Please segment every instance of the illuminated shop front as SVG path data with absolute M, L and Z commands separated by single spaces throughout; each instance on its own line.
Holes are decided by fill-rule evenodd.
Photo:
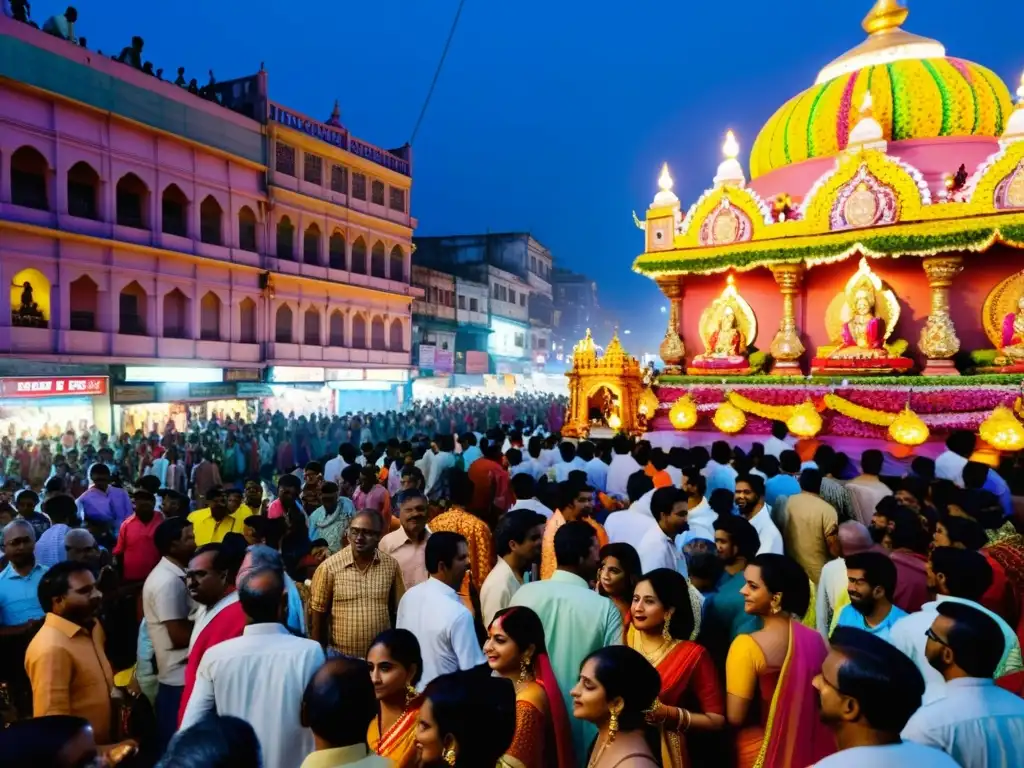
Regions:
M 270 370 L 269 380 L 273 395 L 264 399 L 262 404 L 265 409 L 285 413 L 294 412 L 296 416 L 317 414 L 330 415 L 370 411 L 398 410 L 405 400 L 405 388 L 409 380 L 409 371 L 405 369 L 332 369 L 328 368 L 276 366 Z
M 57 376 L 53 377 L 0 377 L 0 434 L 14 438 L 38 439 L 42 434 L 54 439 L 69 430 L 74 430 L 77 435 L 87 432 L 94 426 L 101 432 L 110 434 L 111 422 L 108 395 L 108 378 L 104 376 Z

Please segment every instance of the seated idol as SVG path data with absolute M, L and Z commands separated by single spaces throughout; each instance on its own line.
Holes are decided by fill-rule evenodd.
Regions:
M 1003 355 L 1015 363 L 1024 362 L 1024 294 L 1018 298 L 1015 312 L 1006 313 L 1002 325 L 1002 345 L 1000 350 Z
M 828 356 L 832 359 L 860 359 L 887 358 L 889 354 L 884 345 L 885 333 L 885 321 L 875 315 L 875 294 L 868 288 L 860 288 L 855 292 L 850 319 L 842 325 L 840 344 Z
M 723 369 L 748 369 L 749 364 L 746 354 L 748 343 L 737 323 L 736 313 L 732 306 L 726 305 L 720 314 L 717 326 L 707 339 L 705 353 L 694 358 L 691 367 L 719 371 Z

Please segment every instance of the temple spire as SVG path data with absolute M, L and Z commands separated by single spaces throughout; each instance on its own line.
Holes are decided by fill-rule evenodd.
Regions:
M 862 28 L 870 35 L 882 34 L 891 30 L 898 29 L 904 24 L 909 14 L 909 9 L 902 5 L 899 0 L 876 0 L 874 5 L 862 23 Z
M 336 98 L 332 112 L 326 124 L 337 126 L 341 126 L 340 104 Z

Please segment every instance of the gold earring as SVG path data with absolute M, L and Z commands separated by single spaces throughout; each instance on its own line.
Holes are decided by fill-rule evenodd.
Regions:
M 618 717 L 623 708 L 624 704 L 617 707 L 611 707 L 608 731 L 608 743 L 612 742 L 615 740 L 619 727 Z
M 405 696 L 407 706 L 416 698 L 417 694 L 416 688 L 411 684 L 407 684 L 406 689 L 406 698 Z
M 442 758 L 447 765 L 451 766 L 455 766 L 457 757 L 456 755 L 456 751 L 454 746 L 450 746 L 445 749 L 443 753 Z
M 518 680 L 518 683 L 521 684 L 525 682 L 528 674 L 531 660 L 529 655 L 524 655 L 521 660 L 520 667 L 520 672 Z
M 672 638 L 670 627 L 671 623 L 672 613 L 665 614 L 665 620 L 663 624 L 662 637 L 665 642 L 669 642 Z
M 778 614 L 781 610 L 780 604 L 781 602 L 781 596 L 777 599 L 772 599 L 771 611 L 773 615 Z

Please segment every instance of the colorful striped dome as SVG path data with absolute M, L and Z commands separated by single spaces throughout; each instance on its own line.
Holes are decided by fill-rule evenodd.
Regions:
M 881 123 L 886 140 L 964 136 L 1000 137 L 1013 107 L 1009 90 L 996 74 L 982 66 L 959 59 L 946 57 L 902 60 L 865 67 L 816 85 L 790 100 L 775 113 L 761 130 L 752 148 L 750 164 L 752 177 L 756 178 L 776 169 L 812 158 L 832 155 L 845 149 L 866 90 L 871 89 L 874 117 Z

